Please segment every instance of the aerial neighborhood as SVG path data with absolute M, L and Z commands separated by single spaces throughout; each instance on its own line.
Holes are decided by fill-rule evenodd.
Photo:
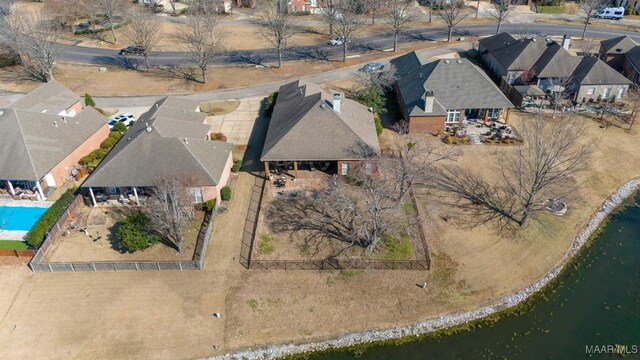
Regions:
M 410 359 L 545 358 L 600 354 L 637 355 L 637 317 L 640 307 L 632 289 L 639 271 L 637 205 L 640 186 L 640 130 L 634 125 L 640 109 L 640 2 L 600 0 L 380 1 L 351 0 L 0 0 L 0 333 L 0 359 L 159 359 L 394 358 Z M 558 339 L 568 326 L 587 329 Z

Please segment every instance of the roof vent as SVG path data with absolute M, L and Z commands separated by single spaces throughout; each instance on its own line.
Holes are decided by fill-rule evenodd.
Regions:
M 0 110 L 0 115 L 1 117 L 4 113 L 5 112 Z
M 188 138 L 185 137 L 184 140 L 185 144 L 188 144 Z
M 457 60 L 456 61 L 457 64 L 462 64 L 462 60 L 459 59 Z
M 532 38 L 531 40 L 532 42 L 536 42 L 538 40 L 536 38 Z
M 446 63 L 444 64 L 448 64 L 451 62 L 447 59 L 443 61 Z
M 325 109 L 326 109 L 327 105 L 325 103 L 321 103 L 320 106 L 320 108 Z
M 62 116 L 62 119 L 64 123 L 67 123 L 67 121 L 65 117 L 66 116 Z
M 54 121 L 53 124 L 57 129 L 58 126 L 57 121 Z
M 153 129 L 149 126 L 146 127 L 146 132 L 149 132 L 149 134 L 152 130 Z
M 156 109 L 160 108 L 159 107 L 159 105 L 157 102 L 155 105 Z

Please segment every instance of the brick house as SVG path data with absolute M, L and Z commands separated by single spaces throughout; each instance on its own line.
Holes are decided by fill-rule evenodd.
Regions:
M 306 0 L 290 0 L 287 4 L 287 12 L 292 13 L 310 11 L 311 7 Z
M 314 84 L 300 84 L 298 80 L 279 87 L 277 99 L 267 132 L 261 158 L 264 164 L 266 177 L 269 177 L 272 169 L 292 166 L 296 178 L 300 166 L 312 166 L 324 164 L 331 164 L 339 175 L 347 175 L 364 165 L 368 173 L 373 171 L 373 162 L 367 162 L 373 157 L 381 155 L 372 112 L 363 105 L 349 99 L 345 99 L 342 93 L 329 93 Z
M 582 58 L 579 64 L 574 71 L 569 82 L 576 102 L 581 102 L 600 99 L 610 99 L 614 97 L 617 99 L 622 99 L 627 91 L 632 82 L 609 66 L 600 59 L 594 56 L 587 56 Z
M 189 190 L 193 197 L 194 203 L 220 198 L 220 191 L 228 182 L 233 162 L 232 153 L 232 144 L 209 140 L 210 126 L 204 123 L 207 114 L 199 112 L 199 103 L 185 99 L 173 97 L 165 97 L 154 104 L 136 122 L 118 142 L 81 187 L 90 195 L 94 204 L 102 197 L 116 199 L 133 195 L 133 200 L 139 203 L 138 194 L 152 187 L 155 177 L 161 175 L 184 175 L 192 184 Z
M 625 65 L 626 54 L 638 45 L 634 40 L 627 36 L 622 36 L 613 38 L 602 40 L 600 44 L 599 53 L 599 58 L 617 71 L 622 72 Z
M 508 121 L 508 112 L 513 105 L 487 75 L 479 68 L 466 59 L 445 59 L 424 63 L 417 53 L 412 52 L 391 60 L 397 71 L 397 81 L 395 85 L 395 89 L 403 116 L 408 123 L 410 132 L 427 133 L 436 133 L 450 127 L 462 125 L 465 120 L 493 121 Z
M 85 108 L 83 100 L 77 95 L 54 80 L 52 80 L 0 111 L 0 181 L 11 195 L 18 196 L 17 187 L 25 192 L 21 195 L 36 199 L 45 200 L 55 189 L 66 182 L 81 158 L 99 147 L 100 143 L 108 137 L 109 131 L 106 118 L 90 106 Z

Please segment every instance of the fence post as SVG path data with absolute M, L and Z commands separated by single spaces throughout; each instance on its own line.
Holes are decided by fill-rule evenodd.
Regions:
M 52 272 L 53 272 L 51 265 L 51 263 L 48 263 L 48 267 L 51 273 Z
M 161 270 L 160 267 L 159 263 L 157 262 L 156 261 L 156 265 L 159 272 Z
M 136 270 L 139 271 L 139 266 L 137 260 L 135 263 Z
M 75 267 L 74 269 L 73 263 L 70 263 L 70 265 L 72 272 L 75 272 Z
M 181 262 L 177 263 L 179 264 L 179 267 L 181 271 L 183 270 Z
M 97 271 L 95 266 L 95 262 L 91 262 L 93 270 L 95 273 Z

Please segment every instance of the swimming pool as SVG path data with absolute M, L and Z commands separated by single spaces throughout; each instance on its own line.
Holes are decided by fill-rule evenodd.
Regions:
M 7 231 L 29 231 L 48 208 L 40 207 L 27 207 L 5 206 L 0 206 L 0 229 Z

